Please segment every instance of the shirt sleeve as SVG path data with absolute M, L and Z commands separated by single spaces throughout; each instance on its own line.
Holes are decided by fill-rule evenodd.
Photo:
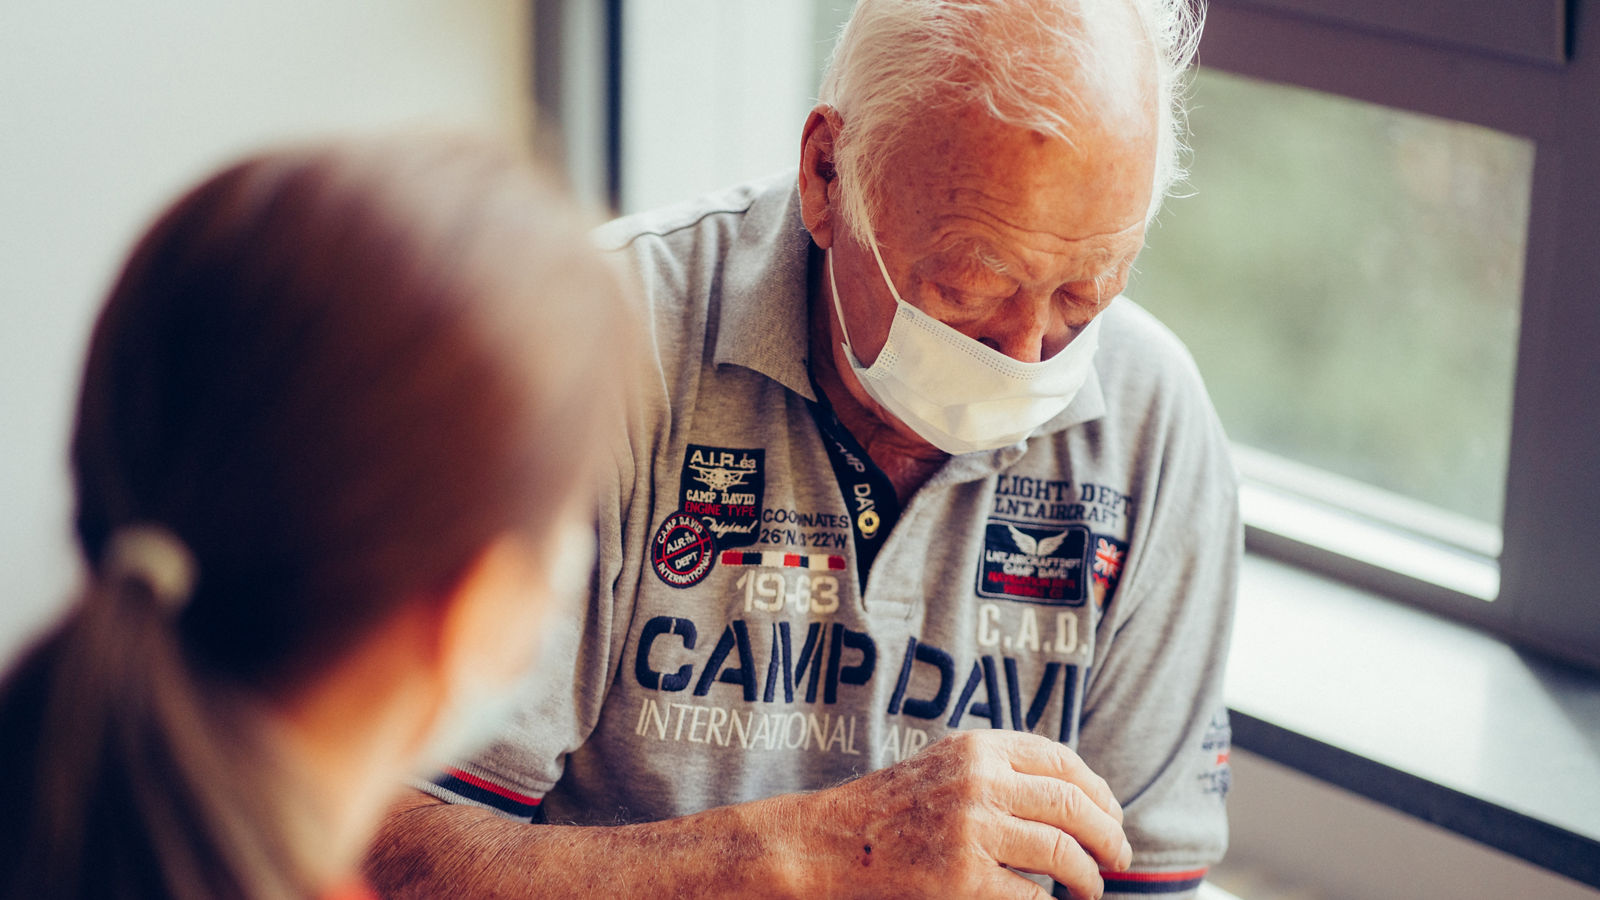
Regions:
M 659 371 L 640 374 L 641 389 L 632 398 L 625 420 L 617 422 L 609 447 L 612 465 L 602 466 L 596 510 L 596 564 L 588 595 L 545 617 L 537 663 L 525 681 L 513 715 L 496 737 L 472 757 L 444 767 L 434 777 L 413 781 L 412 786 L 447 802 L 477 805 L 514 819 L 542 823 L 541 800 L 562 776 L 568 755 L 586 741 L 596 726 L 609 689 L 615 679 L 637 590 L 652 498 L 648 481 L 656 443 L 670 417 L 670 407 Z M 650 332 L 647 342 L 660 339 Z
M 442 800 L 485 807 L 510 818 L 539 822 L 541 797 L 561 778 L 566 757 L 592 733 L 614 672 L 619 651 L 611 637 L 625 632 L 626 622 L 617 623 L 622 577 L 626 526 L 624 485 L 630 479 L 626 458 L 621 459 L 602 489 L 597 515 L 596 567 L 586 596 L 546 616 L 535 667 L 523 683 L 513 713 L 496 736 L 472 757 L 449 764 L 431 778 L 414 782 L 413 786 Z
M 1242 546 L 1237 476 L 1221 426 L 1185 351 L 1157 393 L 1137 437 L 1135 492 L 1139 505 L 1122 582 L 1097 627 L 1095 659 L 1086 690 L 1078 750 L 1090 767 L 1106 778 L 1125 810 L 1124 828 L 1135 854 L 1131 873 L 1105 873 L 1108 897 L 1193 897 L 1209 866 L 1221 859 L 1228 841 L 1224 802 L 1229 783 L 1230 732 L 1222 692 Z

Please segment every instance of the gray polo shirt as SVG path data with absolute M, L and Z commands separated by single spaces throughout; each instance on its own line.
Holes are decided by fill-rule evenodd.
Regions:
M 646 396 L 629 424 L 602 507 L 597 586 L 583 610 L 554 624 L 526 711 L 491 748 L 426 787 L 437 796 L 539 821 L 604 825 L 658 819 L 784 792 L 812 790 L 897 762 L 954 729 L 1007 728 L 1031 731 L 1072 744 L 1124 804 L 1137 875 L 1108 881 L 1108 891 L 1187 893 L 1225 847 L 1228 728 L 1220 693 L 1240 550 L 1236 481 L 1224 437 L 1189 355 L 1172 334 L 1125 297 L 1106 309 L 1094 372 L 1069 408 L 1015 446 L 951 457 L 908 502 L 882 542 L 863 593 L 857 571 L 855 530 L 864 511 L 851 483 L 842 487 L 819 426 L 808 369 L 807 293 L 812 251 L 791 177 L 743 186 L 675 208 L 619 220 L 600 231 L 600 243 L 626 260 L 643 287 L 651 361 Z

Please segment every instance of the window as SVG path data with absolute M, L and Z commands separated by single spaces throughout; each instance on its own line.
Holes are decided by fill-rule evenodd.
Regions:
M 1459 617 L 1565 658 L 1600 667 L 1600 473 L 1600 297 L 1600 178 L 1600 48 L 1582 45 L 1583 6 L 1558 0 L 1392 4 L 1376 0 L 1211 0 L 1196 87 L 1194 197 L 1172 201 L 1151 236 L 1132 293 L 1178 331 L 1195 354 L 1239 450 L 1251 549 L 1322 569 L 1368 588 Z M 613 84 L 609 141 L 622 144 L 614 201 L 631 210 L 794 165 L 799 131 L 835 30 L 849 12 L 846 0 L 773 0 L 757 5 L 701 0 L 607 0 L 609 59 L 625 61 Z M 542 0 L 535 8 L 584 9 L 588 5 Z M 564 98 L 561 120 L 578 116 Z
M 1195 78 L 1192 124 L 1194 155 L 1189 197 L 1171 201 L 1149 236 L 1129 292 L 1179 334 L 1193 351 L 1233 440 L 1405 496 L 1498 528 L 1501 516 L 1533 154 L 1532 142 L 1477 127 L 1205 69 Z
M 1433 451 L 1424 461 L 1443 472 L 1473 464 L 1491 475 L 1441 478 L 1460 481 L 1492 476 L 1492 469 L 1504 466 L 1503 503 L 1499 511 L 1482 500 L 1455 499 L 1421 479 L 1298 459 L 1389 488 L 1376 495 L 1382 501 L 1408 495 L 1467 518 L 1468 528 L 1420 529 L 1432 536 L 1413 543 L 1418 507 L 1405 502 L 1388 504 L 1390 515 L 1358 516 L 1330 532 L 1347 547 L 1332 547 L 1295 531 L 1305 520 L 1282 504 L 1251 527 L 1251 548 L 1321 568 L 1391 595 L 1491 628 L 1523 644 L 1600 668 L 1600 604 L 1594 602 L 1594 585 L 1600 583 L 1600 417 L 1592 411 L 1600 392 L 1600 189 L 1588 172 L 1600 154 L 1600 48 L 1593 45 L 1597 25 L 1575 3 L 1508 1 L 1430 5 L 1369 3 L 1369 0 L 1212 0 L 1199 56 L 1203 68 L 1246 78 L 1202 77 L 1197 90 L 1269 91 L 1291 104 L 1340 106 L 1349 130 L 1368 115 L 1397 123 L 1393 134 L 1434 132 L 1448 136 L 1452 170 L 1465 153 L 1498 155 L 1499 203 L 1487 202 L 1482 213 L 1501 232 L 1500 249 L 1527 218 L 1519 273 L 1501 266 L 1499 277 L 1479 271 L 1473 287 L 1494 289 L 1510 318 L 1481 329 L 1480 363 L 1455 377 L 1498 381 L 1500 399 L 1480 397 L 1481 440 L 1505 441 L 1503 462 L 1493 461 L 1491 443 L 1478 462 Z M 1441 550 L 1473 549 L 1473 521 L 1500 530 L 1497 579 L 1473 576 L 1469 551 L 1466 565 L 1443 566 L 1469 575 L 1452 585 L 1396 569 Z M 1433 353 L 1459 339 L 1457 317 L 1439 313 Z M 1251 487 L 1269 506 L 1282 497 L 1283 471 L 1270 474 Z M 1398 545 L 1405 560 L 1364 558 L 1344 552 L 1353 543 L 1392 551 Z M 1455 285 L 1460 275 L 1447 271 L 1427 278 L 1436 287 Z M 1165 235 L 1159 229 L 1146 264 L 1154 271 Z M 1443 178 L 1446 166 L 1430 162 L 1425 176 Z M 1304 507 L 1310 517 L 1327 516 L 1316 504 Z M 1196 143 L 1205 109 L 1195 113 Z M 1464 597 L 1494 598 L 1493 604 L 1466 601 Z M 1257 468 L 1246 453 L 1241 469 Z
M 1482 601 L 1498 594 L 1498 557 L 1534 148 L 1531 141 L 1476 126 L 1207 69 L 1196 74 L 1193 91 L 1191 196 L 1171 201 L 1152 230 L 1128 292 L 1177 332 L 1194 354 L 1247 477 L 1246 512 L 1256 528 L 1298 532 L 1300 538 Z

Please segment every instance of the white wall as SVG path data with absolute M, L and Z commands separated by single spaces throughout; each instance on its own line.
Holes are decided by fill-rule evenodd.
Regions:
M 421 122 L 486 129 L 524 139 L 529 128 L 529 26 L 526 0 L 139 0 L 8 0 L 0 10 L 0 579 L 0 660 L 62 606 L 78 576 L 69 535 L 70 496 L 65 471 L 66 444 L 80 361 L 92 317 L 125 252 L 149 218 L 181 188 L 235 154 L 269 142 L 339 130 L 384 128 Z
M 629 212 L 670 204 L 753 177 L 787 169 L 798 172 L 801 129 L 816 93 L 816 49 L 812 39 L 815 0 L 765 0 L 737 3 L 726 0 L 628 0 L 623 20 L 622 210 Z

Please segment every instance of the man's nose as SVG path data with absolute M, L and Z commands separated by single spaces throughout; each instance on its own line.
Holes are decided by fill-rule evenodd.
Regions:
M 1070 341 L 1071 330 L 1055 313 L 1049 296 L 1037 297 L 1014 296 L 991 322 L 979 341 L 1018 361 L 1031 363 L 1050 358 Z

